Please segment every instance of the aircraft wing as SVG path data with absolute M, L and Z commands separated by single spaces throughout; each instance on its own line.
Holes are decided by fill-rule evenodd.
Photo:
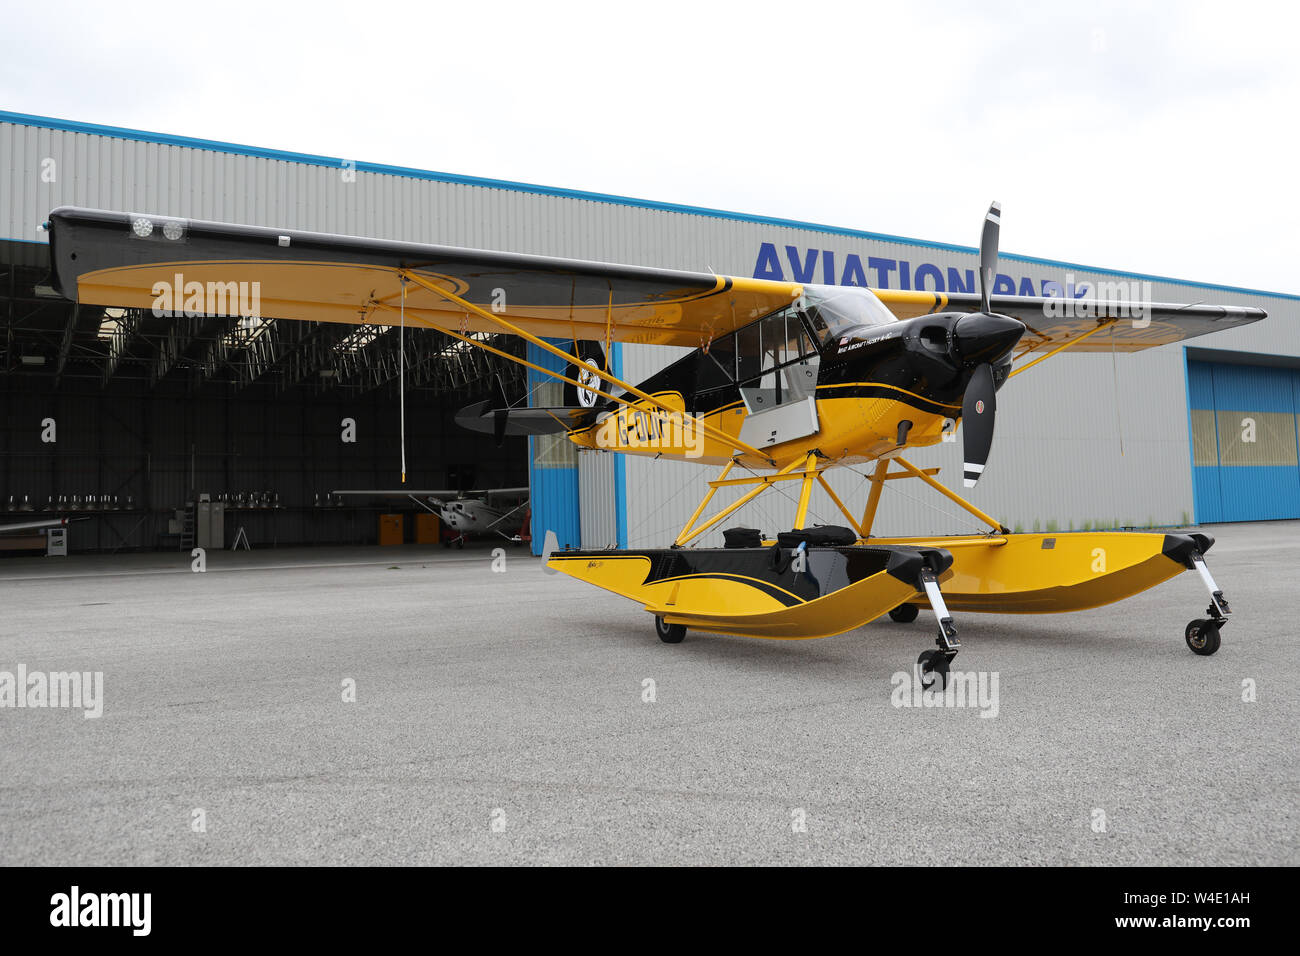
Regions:
M 254 302 L 262 317 L 391 326 L 400 320 L 392 310 L 402 300 L 398 268 L 408 270 L 537 336 L 695 347 L 780 309 L 802 293 L 801 284 L 238 225 L 61 206 L 50 214 L 50 252 L 57 288 L 66 296 L 93 305 L 184 310 L 194 288 L 205 294 L 190 301 L 199 314 L 238 315 Z M 1121 319 L 1074 348 L 1078 351 L 1136 351 L 1264 319 L 1264 310 L 1203 304 L 1103 303 L 1084 310 L 1083 300 L 1047 297 L 992 296 L 991 310 L 1020 319 L 1029 327 L 1023 343 L 1031 351 L 1049 350 L 1097 326 L 1100 319 Z M 470 332 L 498 332 L 500 327 L 408 282 L 404 320 L 410 325 Z M 871 291 L 901 319 L 943 311 L 979 311 L 978 294 L 875 289 Z
M 991 296 L 990 310 L 1021 320 L 1028 329 L 1020 344 L 1031 352 L 1051 350 L 1097 327 L 1102 320 L 1116 319 L 1108 328 L 1071 347 L 1071 352 L 1136 351 L 1262 320 L 1268 314 L 1262 309 L 1219 305 L 1123 302 L 1057 297 Z M 871 291 L 901 319 L 944 311 L 980 311 L 980 295 L 880 289 Z
M 0 525 L 0 535 L 25 531 L 38 530 L 54 527 L 64 526 L 68 524 L 68 518 L 47 518 Z
M 462 491 L 451 489 L 420 490 L 396 489 L 362 490 L 346 490 L 332 491 L 328 494 L 339 496 L 400 497 L 435 498 L 453 500 L 460 498 L 523 495 L 530 493 L 530 488 L 526 486 L 516 487 L 468 490 Z
M 61 206 L 50 214 L 50 253 L 57 287 L 65 296 L 87 304 L 147 309 L 185 310 L 186 288 L 208 290 L 192 311 L 213 315 L 241 315 L 240 291 L 248 304 L 257 291 L 257 314 L 262 317 L 391 326 L 400 323 L 397 315 L 382 306 L 398 307 L 403 295 L 397 269 L 406 269 L 536 335 L 561 338 L 694 347 L 779 309 L 801 294 L 802 286 L 792 283 L 247 226 Z M 497 332 L 499 327 L 409 282 L 404 315 L 407 325 L 476 332 Z
M 482 493 L 490 497 L 507 497 L 524 495 L 530 493 L 530 488 L 526 486 L 521 487 L 488 489 Z
M 331 495 L 365 497 L 417 497 L 454 498 L 460 493 L 454 490 L 446 489 L 427 490 L 407 489 L 380 489 L 376 490 L 340 490 L 328 492 Z

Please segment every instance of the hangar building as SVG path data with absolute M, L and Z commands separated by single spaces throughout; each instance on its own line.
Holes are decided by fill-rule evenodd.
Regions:
M 98 512 L 71 532 L 74 552 L 181 547 L 175 516 L 201 494 L 227 500 L 227 539 L 238 525 L 254 546 L 375 541 L 375 514 L 329 500 L 332 489 L 398 487 L 398 370 L 405 355 L 409 488 L 531 486 L 534 551 L 549 528 L 563 546 L 662 546 L 682 528 L 714 474 L 702 466 L 582 451 L 557 438 L 493 440 L 455 428 L 453 412 L 501 385 L 536 404 L 557 404 L 552 385 L 429 329 L 410 333 L 402 352 L 393 336 L 353 327 L 214 319 L 159 320 L 66 302 L 52 291 L 42 225 L 56 206 L 68 205 L 689 270 L 890 288 L 975 291 L 976 250 L 852 229 L 0 112 L 0 402 L 0 522 L 48 509 Z M 996 292 L 1078 294 L 1098 283 L 1116 283 L 1155 300 L 1255 306 L 1271 313 L 1266 321 L 1135 354 L 1062 354 L 1008 383 L 1000 392 L 998 433 L 987 472 L 969 500 L 1011 527 L 1053 529 L 1170 525 L 1300 517 L 1300 296 L 1130 273 L 1003 253 Z M 974 531 L 974 519 L 915 482 L 888 482 L 878 518 L 879 534 Z M 677 357 L 682 350 L 623 345 L 611 357 L 616 372 L 635 384 Z M 729 521 L 773 532 L 789 527 L 794 505 L 770 491 Z M 943 444 L 911 455 L 951 487 L 960 488 L 960 444 Z M 850 508 L 862 510 L 868 482 L 845 468 L 831 482 Z M 837 510 L 818 488 L 810 506 L 814 522 L 840 523 Z M 341 440 L 345 419 L 353 423 L 352 441 Z

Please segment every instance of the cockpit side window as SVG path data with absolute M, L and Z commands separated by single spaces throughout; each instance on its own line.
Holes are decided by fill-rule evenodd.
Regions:
M 701 395 L 737 385 L 751 390 L 762 389 L 770 404 L 779 404 L 792 398 L 804 397 L 810 381 L 815 384 L 820 351 L 813 330 L 818 327 L 798 305 L 794 304 L 712 342 L 707 353 L 699 357 L 695 389 Z

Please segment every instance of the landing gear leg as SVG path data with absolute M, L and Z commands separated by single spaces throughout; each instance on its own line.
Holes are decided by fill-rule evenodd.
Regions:
M 941 689 L 946 689 L 951 661 L 956 655 L 961 645 L 952 618 L 947 609 L 938 585 L 937 577 L 931 569 L 927 568 L 921 572 L 920 581 L 935 616 L 938 627 L 937 649 L 923 651 L 917 662 L 923 687 L 929 689 L 938 679 Z
M 1217 586 L 1204 560 L 1203 554 L 1198 550 L 1192 550 L 1187 557 L 1187 565 L 1199 573 L 1210 594 L 1210 603 L 1206 611 L 1208 618 L 1190 621 L 1185 630 L 1185 639 L 1188 646 L 1194 653 L 1202 656 L 1214 655 L 1221 646 L 1220 629 L 1227 623 L 1231 610 L 1221 590 Z

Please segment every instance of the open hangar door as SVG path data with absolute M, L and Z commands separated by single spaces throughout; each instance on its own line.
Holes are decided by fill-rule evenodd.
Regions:
M 1187 372 L 1192 444 L 1195 517 L 1199 523 L 1287 519 L 1300 517 L 1300 464 L 1297 457 L 1297 430 L 1300 411 L 1300 369 L 1193 359 L 1189 350 Z
M 79 305 L 62 298 L 50 285 L 48 251 L 42 246 L 0 242 L 0 525 L 54 517 L 75 519 L 66 536 L 71 553 L 179 550 L 205 544 L 228 548 L 241 540 L 254 547 L 373 544 L 378 538 L 380 513 L 401 512 L 408 541 L 422 508 L 399 495 L 367 500 L 334 498 L 329 492 L 344 489 L 401 490 L 401 402 L 405 392 L 407 488 L 479 490 L 528 484 L 526 440 L 508 437 L 502 444 L 454 424 L 457 408 L 500 391 L 523 392 L 524 377 L 519 365 L 465 345 L 435 330 L 294 321 L 179 314 Z M 0 558 L 44 548 L 37 534 L 0 549 Z M 497 347 L 523 352 L 515 339 L 500 337 Z

